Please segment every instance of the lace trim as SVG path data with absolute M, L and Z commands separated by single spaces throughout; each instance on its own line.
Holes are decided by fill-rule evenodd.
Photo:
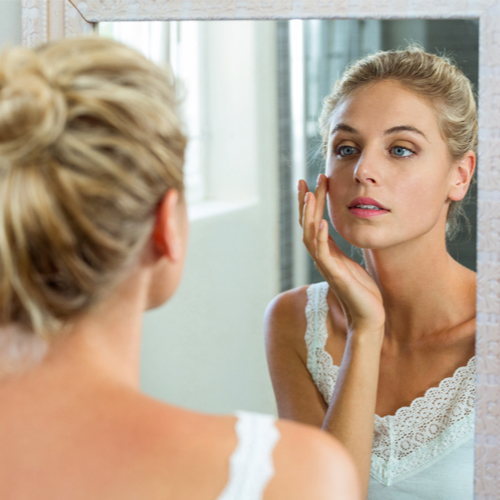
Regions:
M 237 412 L 238 419 L 235 428 L 238 439 L 238 444 L 230 459 L 229 481 L 218 500 L 261 500 L 264 490 L 274 473 L 272 457 L 273 450 L 280 436 L 275 424 L 275 418 L 269 415 L 241 412 Z
M 308 299 L 305 312 L 307 323 L 305 338 L 307 349 L 307 367 L 318 389 L 327 403 L 330 401 L 332 395 L 339 369 L 333 362 L 331 355 L 325 351 L 325 347 L 328 335 L 326 323 L 328 311 L 327 297 L 328 287 L 328 283 L 322 282 L 308 287 L 307 292 Z
M 442 380 L 438 387 L 428 389 L 423 397 L 416 398 L 409 406 L 398 409 L 395 414 L 382 417 L 375 415 L 371 476 L 383 483 L 389 485 L 412 475 L 427 467 L 474 436 L 475 364 L 475 357 L 472 357 L 466 366 L 458 368 L 452 376 Z M 328 404 L 330 401 L 340 367 L 334 365 L 332 358 L 325 350 L 327 335 L 326 318 L 328 311 L 326 298 L 328 290 L 328 283 L 318 283 L 309 287 L 307 291 L 308 301 L 306 308 L 307 329 L 305 338 L 308 352 L 307 366 L 317 387 Z
M 375 450 L 372 450 L 371 471 L 371 476 L 384 484 L 389 486 L 399 481 L 401 481 L 423 470 L 432 465 L 454 450 L 462 445 L 467 441 L 473 438 L 474 434 L 474 414 L 470 414 L 462 420 L 448 428 L 443 430 L 441 434 L 434 439 L 426 443 L 401 459 L 386 459 L 377 454 Z M 397 436 L 392 438 L 397 440 Z

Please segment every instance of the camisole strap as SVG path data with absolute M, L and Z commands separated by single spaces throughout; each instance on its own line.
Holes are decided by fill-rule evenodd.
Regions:
M 318 377 L 318 371 L 319 357 L 324 351 L 327 339 L 326 319 L 328 312 L 327 295 L 329 287 L 327 282 L 320 282 L 309 286 L 307 290 L 307 295 L 308 299 L 305 312 L 306 315 L 307 325 L 305 336 L 305 340 L 307 348 L 307 367 L 313 378 L 316 381 Z
M 339 367 L 335 366 L 332 358 L 325 348 L 328 337 L 327 322 L 328 311 L 329 313 L 327 298 L 329 287 L 328 282 L 321 282 L 309 286 L 307 290 L 308 299 L 305 312 L 306 316 L 307 324 L 305 336 L 305 341 L 307 349 L 307 368 L 316 386 L 327 404 L 331 399 L 339 369 Z
M 261 500 L 263 492 L 274 473 L 272 454 L 280 435 L 275 425 L 275 418 L 269 415 L 244 412 L 237 412 L 238 419 L 235 426 L 238 442 L 237 446 L 230 459 L 228 484 L 217 500 Z

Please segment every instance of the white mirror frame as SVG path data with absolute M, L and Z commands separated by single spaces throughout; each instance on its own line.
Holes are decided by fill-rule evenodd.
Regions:
M 495 0 L 243 0 L 70 0 L 22 0 L 22 40 L 24 45 L 33 46 L 50 40 L 93 32 L 96 23 L 103 21 L 246 19 L 341 18 L 359 19 L 364 18 L 387 19 L 417 18 L 438 19 L 468 18 L 480 20 L 479 89 L 479 158 L 478 193 L 478 247 L 477 330 L 476 343 L 477 365 L 476 385 L 475 500 L 500 500 L 500 262 L 500 3 Z

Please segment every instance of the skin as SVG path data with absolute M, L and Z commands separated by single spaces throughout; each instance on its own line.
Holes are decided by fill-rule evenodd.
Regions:
M 325 175 L 320 175 L 315 193 L 310 192 L 304 180 L 299 183 L 299 206 L 304 242 L 316 265 L 329 285 L 326 350 L 341 369 L 331 401 L 328 406 L 314 384 L 306 367 L 307 357 L 305 342 L 307 286 L 279 295 L 269 306 L 266 316 L 266 335 L 268 359 L 280 417 L 319 426 L 339 439 L 353 455 L 360 474 L 363 498 L 367 496 L 373 435 L 374 415 L 392 415 L 466 364 L 474 354 L 475 330 L 475 274 L 452 259 L 446 251 L 445 235 L 446 217 L 450 201 L 463 199 L 470 184 L 475 165 L 475 155 L 471 150 L 458 160 L 453 160 L 439 129 L 436 112 L 432 103 L 412 93 L 397 82 L 385 81 L 365 86 L 343 101 L 332 114 Z M 325 203 L 337 231 L 352 244 L 363 249 L 366 270 L 342 253 L 328 234 L 327 223 L 322 220 Z M 390 210 L 380 217 L 358 218 L 348 208 L 355 197 L 371 197 Z
M 188 227 L 185 203 L 175 190 L 169 190 L 159 207 L 153 232 L 144 250 L 118 286 L 93 310 L 73 321 L 69 332 L 52 345 L 44 361 L 29 371 L 0 381 L 0 439 L 2 443 L 0 458 L 0 497 L 7 499 L 89 499 L 102 500 L 150 499 L 203 500 L 217 498 L 225 487 L 229 472 L 229 458 L 238 444 L 234 429 L 235 417 L 205 415 L 174 407 L 141 394 L 139 390 L 139 359 L 142 315 L 145 310 L 163 304 L 173 295 L 180 282 L 186 251 Z M 359 492 L 355 468 L 348 454 L 337 441 L 315 429 L 281 420 L 277 424 L 281 437 L 273 453 L 275 473 L 264 494 L 264 500 L 315 499 L 359 500 Z

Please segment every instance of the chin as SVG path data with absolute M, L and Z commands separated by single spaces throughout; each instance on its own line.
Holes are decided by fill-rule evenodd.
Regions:
M 377 250 L 386 248 L 392 245 L 373 241 L 373 240 L 368 238 L 359 240 L 360 239 L 351 239 L 351 240 L 344 238 L 353 246 L 360 249 L 365 250 Z
M 395 243 L 392 239 L 387 237 L 379 228 L 364 226 L 365 227 L 347 228 L 336 228 L 337 232 L 349 243 L 355 247 L 362 249 L 371 250 L 383 249 L 393 245 Z

